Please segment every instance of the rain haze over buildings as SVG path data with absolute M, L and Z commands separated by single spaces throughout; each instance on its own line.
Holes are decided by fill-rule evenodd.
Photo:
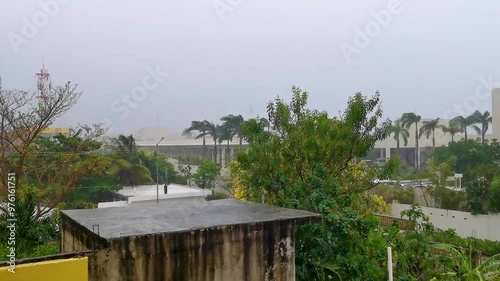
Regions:
M 0 280 L 10 280 L 16 271 L 22 280 L 81 281 L 140 280 L 144 281 L 299 280 L 433 280 L 451 275 L 464 281 L 473 275 L 485 280 L 500 280 L 500 59 L 500 2 L 496 0 L 470 1 L 460 0 L 284 1 L 212 0 L 198 1 L 146 0 L 26 0 L 4 1 L 0 7 L 0 265 Z
M 277 96 L 288 98 L 293 84 L 310 92 L 310 107 L 328 111 L 333 115 L 344 109 L 348 97 L 359 91 L 369 94 L 381 91 L 385 116 L 395 120 L 402 112 L 417 111 L 424 118 L 449 118 L 460 114 L 454 105 L 482 110 L 491 110 L 490 88 L 500 87 L 500 37 L 496 36 L 500 20 L 500 3 L 496 1 L 481 1 L 481 5 L 472 5 L 470 1 L 296 1 L 231 1 L 227 0 L 193 1 L 113 1 L 28 0 L 4 2 L 0 11 L 0 71 L 4 88 L 36 89 L 35 72 L 39 71 L 43 62 L 51 74 L 52 84 L 59 85 L 69 81 L 78 84 L 84 96 L 56 125 L 62 127 L 83 123 L 109 122 L 117 132 L 132 133 L 143 127 L 162 126 L 179 133 L 192 120 L 217 120 L 225 114 L 241 114 L 245 117 L 265 116 L 266 103 Z M 466 101 L 468 97 L 475 95 L 478 87 L 487 98 Z

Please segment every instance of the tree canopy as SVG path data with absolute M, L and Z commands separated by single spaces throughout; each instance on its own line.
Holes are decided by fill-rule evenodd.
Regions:
M 365 199 L 362 195 L 364 191 L 373 187 L 374 178 L 383 178 L 390 174 L 391 162 L 383 169 L 376 167 L 368 167 L 360 160 L 373 147 L 376 141 L 384 138 L 390 124 L 390 120 L 381 120 L 380 97 L 378 93 L 369 98 L 357 93 L 348 101 L 348 107 L 341 118 L 330 118 L 327 113 L 308 109 L 307 104 L 308 93 L 294 86 L 292 100 L 288 103 L 281 99 L 276 99 L 268 105 L 269 122 L 274 129 L 267 132 L 258 120 L 250 120 L 242 125 L 243 136 L 249 143 L 249 148 L 238 155 L 237 163 L 231 166 L 235 176 L 233 182 L 235 196 L 249 200 L 291 208 L 306 210 L 323 214 L 323 224 L 303 227 L 297 231 L 297 251 L 296 262 L 298 280 L 322 280 L 337 271 L 343 276 L 350 276 L 352 280 L 366 280 L 368 272 L 382 274 L 373 256 L 366 255 L 367 247 L 365 242 L 371 229 L 377 225 L 377 221 L 371 217 L 370 200 L 366 200 L 367 204 L 354 204 Z

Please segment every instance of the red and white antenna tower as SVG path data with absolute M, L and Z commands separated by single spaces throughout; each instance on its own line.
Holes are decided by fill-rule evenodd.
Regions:
M 50 75 L 45 67 L 44 62 L 42 68 L 39 73 L 36 73 L 37 79 L 37 88 L 38 94 L 37 98 L 40 100 L 47 101 L 49 92 L 51 88 Z

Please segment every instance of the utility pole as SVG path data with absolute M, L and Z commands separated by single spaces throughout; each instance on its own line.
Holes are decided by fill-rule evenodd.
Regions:
M 157 204 L 159 204 L 159 181 L 158 164 L 158 146 L 160 143 L 164 138 L 163 136 L 158 143 L 157 142 L 155 150 L 156 162 L 156 176 L 157 194 Z
M 387 266 L 388 272 L 388 279 L 389 281 L 393 281 L 393 272 L 392 255 L 392 248 L 390 247 L 387 248 L 388 258 Z

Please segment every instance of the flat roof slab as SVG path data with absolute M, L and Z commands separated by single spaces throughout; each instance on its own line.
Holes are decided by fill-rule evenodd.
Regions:
M 156 199 L 157 191 L 157 185 L 148 185 L 146 186 L 126 187 L 114 192 L 127 197 L 148 196 L 155 196 Z M 207 189 L 203 189 L 195 187 L 190 187 L 182 185 L 172 184 L 168 184 L 168 195 L 172 194 L 179 195 L 184 195 L 182 194 L 190 195 L 194 194 L 203 195 L 208 195 L 212 194 L 211 190 Z M 159 195 L 163 195 L 164 189 L 164 185 L 160 183 L 158 187 Z
M 281 208 L 267 205 L 233 199 L 222 199 L 224 200 L 203 201 L 196 204 L 190 204 L 174 202 L 170 204 L 120 207 L 99 209 L 67 210 L 60 211 L 92 232 L 93 225 L 99 225 L 99 236 L 108 239 L 130 236 L 134 236 L 161 233 L 179 232 L 223 226 L 252 223 L 256 223 L 280 220 L 297 220 L 303 223 L 320 222 L 321 215 L 305 211 Z

